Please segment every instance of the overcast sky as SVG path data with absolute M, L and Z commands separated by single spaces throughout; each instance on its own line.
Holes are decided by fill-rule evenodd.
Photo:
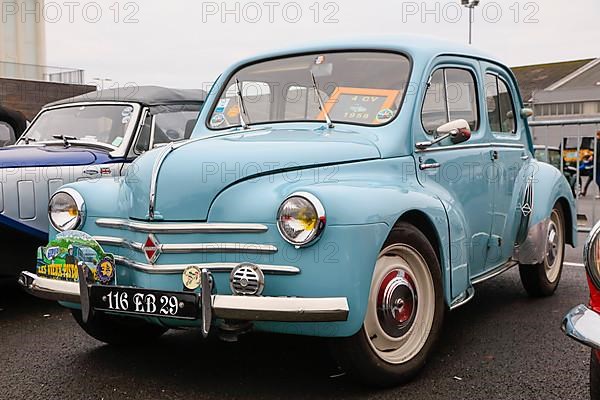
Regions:
M 458 6 L 459 0 L 436 1 L 348 0 L 242 1 L 142 0 L 97 0 L 93 2 L 82 1 L 79 6 L 67 6 L 68 0 L 46 1 L 47 64 L 85 69 L 87 82 L 96 77 L 109 78 L 121 85 L 131 82 L 138 84 L 156 84 L 180 88 L 200 87 L 206 82 L 212 82 L 230 63 L 259 52 L 322 40 L 402 33 L 425 34 L 466 44 L 468 29 L 468 11 Z M 600 56 L 600 0 L 542 1 L 481 1 L 474 14 L 473 45 L 493 54 L 511 66 Z

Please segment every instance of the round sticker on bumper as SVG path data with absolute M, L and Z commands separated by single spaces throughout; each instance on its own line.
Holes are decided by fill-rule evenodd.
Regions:
M 199 268 L 195 266 L 189 266 L 183 271 L 182 278 L 185 289 L 193 290 L 197 289 L 201 283 L 201 272 Z
M 103 284 L 107 284 L 111 282 L 115 275 L 115 267 L 113 259 L 110 257 L 104 257 L 98 265 L 97 268 L 97 272 L 98 280 Z

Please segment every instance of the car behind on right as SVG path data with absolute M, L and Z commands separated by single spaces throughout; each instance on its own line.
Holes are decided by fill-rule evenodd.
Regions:
M 585 243 L 583 257 L 586 268 L 590 293 L 590 301 L 588 305 L 581 304 L 570 310 L 564 318 L 562 324 L 562 330 L 571 338 L 591 348 L 590 371 L 590 394 L 592 400 L 600 400 L 600 221 L 598 221 L 591 231 Z

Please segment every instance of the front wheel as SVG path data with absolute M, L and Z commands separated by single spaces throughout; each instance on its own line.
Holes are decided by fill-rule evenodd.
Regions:
M 562 272 L 564 255 L 565 239 L 565 229 L 563 213 L 561 206 L 557 203 L 552 210 L 545 237 L 545 249 L 543 261 L 537 264 L 531 265 L 520 265 L 519 269 L 522 283 L 529 296 L 538 297 L 550 296 L 554 293 L 559 283 Z
M 335 339 L 332 343 L 334 354 L 344 369 L 365 383 L 377 386 L 388 386 L 395 385 L 408 381 L 423 367 L 441 331 L 445 310 L 440 266 L 435 251 L 423 233 L 408 223 L 399 223 L 393 230 L 378 258 L 375 266 L 365 320 L 362 329 L 352 337 L 341 339 Z
M 87 322 L 83 322 L 80 310 L 72 310 L 72 315 L 81 328 L 89 335 L 99 341 L 112 345 L 120 346 L 125 345 L 142 344 L 156 339 L 165 333 L 168 329 L 158 325 L 152 324 L 138 318 L 131 318 L 121 317 L 99 313 L 95 313 Z

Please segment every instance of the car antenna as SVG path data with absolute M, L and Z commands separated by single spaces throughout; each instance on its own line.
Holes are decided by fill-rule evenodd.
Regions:
M 330 129 L 334 128 L 334 125 L 326 109 L 325 108 L 323 100 L 319 91 L 315 76 L 312 70 L 310 72 L 312 80 L 313 88 L 317 97 L 319 104 L 319 108 L 321 112 L 323 112 L 325 118 L 327 123 L 328 128 Z

